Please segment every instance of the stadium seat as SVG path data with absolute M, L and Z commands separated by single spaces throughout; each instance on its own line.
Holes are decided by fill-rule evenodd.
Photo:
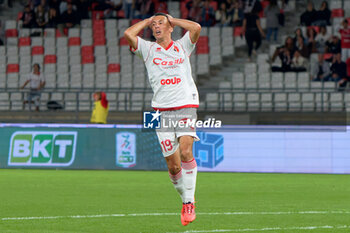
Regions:
M 57 63 L 57 56 L 55 55 L 46 55 L 44 58 L 44 64 L 53 64 Z
M 17 37 L 18 36 L 18 32 L 17 29 L 7 29 L 5 32 L 5 34 L 6 38 L 11 37 Z
M 31 45 L 34 46 L 43 46 L 43 38 L 41 37 L 32 37 L 31 41 Z
M 92 55 L 86 55 L 82 56 L 82 58 L 81 63 L 84 64 L 94 63 L 94 56 Z
M 32 53 L 30 53 L 34 56 L 35 55 L 40 55 L 44 54 L 44 47 L 42 46 L 36 46 L 32 47 Z
M 332 12 L 332 18 L 339 18 L 344 17 L 344 10 L 342 9 L 333 9 Z
M 19 71 L 19 64 L 8 64 L 6 69 L 6 73 L 18 73 Z
M 95 54 L 94 53 L 94 46 L 82 46 L 81 48 L 81 52 L 82 56 L 91 55 Z
M 31 54 L 31 47 L 29 46 L 23 46 L 25 47 L 20 47 L 19 50 L 19 54 L 21 57 L 24 56 L 30 56 Z
M 120 64 L 108 64 L 108 68 L 107 73 L 116 73 L 120 72 L 121 68 Z
M 31 38 L 29 37 L 21 37 L 20 39 L 19 37 L 18 45 L 19 47 L 26 46 L 30 46 L 31 44 Z
M 80 37 L 70 37 L 68 41 L 68 46 L 80 46 L 81 42 L 81 41 Z

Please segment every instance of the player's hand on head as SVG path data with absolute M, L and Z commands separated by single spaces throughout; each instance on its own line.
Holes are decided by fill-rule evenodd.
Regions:
M 174 27 L 173 23 L 173 19 L 175 19 L 169 14 L 167 14 L 167 17 L 169 22 L 172 27 Z
M 154 16 L 152 16 L 146 19 L 147 20 L 147 24 L 149 27 L 152 23 Z

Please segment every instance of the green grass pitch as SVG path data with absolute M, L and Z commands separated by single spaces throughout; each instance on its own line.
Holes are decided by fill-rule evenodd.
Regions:
M 350 232 L 350 184 L 348 175 L 281 174 L 223 173 L 198 173 L 196 197 L 197 220 L 186 227 L 182 226 L 180 220 L 181 200 L 169 180 L 167 172 L 145 171 L 101 171 L 55 170 L 26 170 L 12 169 L 10 170 L 0 170 L 0 233 L 7 233 L 109 233 L 120 232 L 124 233 L 179 232 L 229 232 L 330 233 Z

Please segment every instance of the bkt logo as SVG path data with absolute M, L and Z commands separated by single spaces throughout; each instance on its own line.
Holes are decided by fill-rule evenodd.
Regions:
M 17 131 L 12 135 L 10 144 L 8 164 L 10 166 L 70 166 L 73 162 L 75 158 L 77 132 L 69 131 L 50 132 L 40 131 Z
M 143 121 L 143 127 L 147 129 L 157 129 L 161 128 L 161 112 L 160 114 L 158 109 L 156 112 L 144 112 Z
M 182 79 L 175 77 L 171 79 L 163 79 L 160 81 L 161 85 L 165 85 L 178 84 L 182 81 L 180 80 Z

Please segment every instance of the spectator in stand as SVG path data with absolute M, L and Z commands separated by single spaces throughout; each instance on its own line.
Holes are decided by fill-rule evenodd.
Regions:
M 246 14 L 250 13 L 255 12 L 256 14 L 262 11 L 263 9 L 261 4 L 259 0 L 245 0 L 241 2 L 243 3 L 243 8 L 244 14 Z
M 203 26 L 208 27 L 214 25 L 215 21 L 215 14 L 214 10 L 210 5 L 210 0 L 205 0 L 202 9 L 201 16 L 201 20 L 200 24 Z
M 332 36 L 329 41 L 326 42 L 326 53 L 332 53 L 334 58 L 334 55 L 339 53 L 340 54 L 342 49 L 341 48 L 341 44 L 340 39 L 336 36 Z M 332 62 L 332 58 L 326 61 Z
M 91 117 L 90 121 L 91 123 L 100 124 L 106 124 L 107 122 L 108 111 L 109 109 L 108 101 L 104 92 L 96 92 L 93 94 L 94 102 L 94 108 Z
M 263 37 L 265 37 L 265 34 L 261 26 L 259 17 L 257 13 L 253 11 L 252 13 L 247 13 L 243 21 L 242 33 L 245 34 L 246 41 L 248 46 L 248 60 L 251 61 L 251 57 L 252 53 L 256 54 L 256 50 L 258 50 L 261 44 L 262 38 Z M 255 47 L 253 50 L 254 43 L 255 41 Z
M 48 23 L 46 25 L 47 28 L 57 28 L 57 27 L 59 23 L 59 18 L 57 14 L 57 12 L 55 8 L 50 8 L 49 13 L 48 19 Z
M 310 53 L 314 53 L 317 52 L 316 47 L 316 42 L 315 38 L 317 35 L 317 33 L 313 27 L 309 27 L 308 29 L 307 27 L 307 35 L 306 42 L 308 49 Z
M 158 12 L 168 14 L 168 8 L 166 0 L 158 0 L 157 4 L 155 4 L 155 12 Z
M 293 72 L 304 72 L 306 71 L 307 61 L 303 56 L 302 57 L 299 51 L 296 51 L 294 54 L 293 59 L 292 57 L 291 70 Z
M 37 7 L 36 16 L 36 20 L 37 26 L 41 28 L 45 28 L 48 22 L 48 12 L 46 11 L 45 10 L 43 6 L 42 5 L 38 5 Z
M 80 24 L 79 19 L 75 10 L 73 10 L 73 5 L 70 3 L 67 4 L 67 9 L 61 16 L 61 22 L 65 28 L 72 28 L 77 26 Z
M 317 51 L 322 54 L 326 52 L 326 43 L 328 39 L 332 36 L 328 33 L 327 34 L 327 30 L 326 26 L 320 26 L 320 30 L 318 34 L 317 34 L 315 38 L 316 46 Z
M 49 6 L 49 8 L 54 8 L 56 11 L 56 15 L 59 16 L 60 14 L 60 6 L 61 0 L 49 0 L 48 4 Z
M 303 38 L 304 42 L 306 40 L 301 29 L 299 28 L 298 27 L 295 31 L 295 32 L 293 40 L 295 46 L 298 46 L 298 39 L 299 37 Z
M 318 55 L 318 61 L 311 67 L 313 67 L 311 71 L 311 80 L 314 81 L 329 81 L 330 77 L 330 70 L 329 63 L 324 60 L 324 55 L 320 53 Z
M 244 14 L 243 10 L 240 6 L 240 2 L 237 0 L 236 0 L 233 2 L 232 17 L 232 22 L 233 26 L 242 26 L 244 18 Z
M 286 72 L 291 71 L 292 60 L 295 52 L 296 50 L 293 39 L 291 37 L 287 37 L 289 38 L 286 38 L 284 46 L 278 47 L 275 51 L 272 58 L 272 61 L 273 63 L 278 56 L 282 62 L 281 67 L 273 66 L 271 68 L 272 72 Z
M 271 38 L 272 33 L 274 33 L 274 39 L 275 43 L 277 41 L 278 33 L 279 22 L 278 17 L 280 10 L 277 4 L 277 0 L 270 0 L 270 4 L 265 8 L 264 13 L 266 17 L 267 35 L 266 37 L 267 41 L 270 41 L 270 36 Z
M 30 91 L 26 101 L 23 102 L 23 106 L 28 103 L 30 104 L 29 107 L 31 107 L 31 104 L 34 103 L 36 108 L 36 111 L 39 111 L 40 100 L 41 94 L 41 89 L 44 88 L 45 84 L 45 79 L 42 73 L 40 73 L 40 65 L 38 64 L 34 64 L 33 67 L 33 71 L 32 73 L 28 75 L 27 79 L 23 85 L 22 84 L 21 89 L 25 89 L 23 88 L 28 84 L 30 84 Z
M 315 21 L 312 24 L 316 26 L 322 26 L 331 25 L 330 20 L 331 16 L 331 12 L 328 6 L 328 5 L 327 1 L 323 1 L 320 8 L 317 12 Z
M 100 11 L 104 11 L 104 18 L 108 18 L 112 17 L 113 10 L 114 11 L 118 11 L 122 9 L 122 1 L 118 0 L 103 0 L 105 1 L 100 1 L 96 7 L 95 8 L 95 9 Z M 80 12 L 80 9 L 79 10 Z
M 303 26 L 310 26 L 315 22 L 317 18 L 317 14 L 316 10 L 315 10 L 312 2 L 309 2 L 307 6 L 307 10 L 300 16 L 300 24 Z
M 78 10 L 79 8 L 79 18 L 82 19 L 88 19 L 90 18 L 89 13 L 89 8 L 91 5 L 91 0 L 78 0 L 76 1 L 77 7 Z
M 343 28 L 339 30 L 339 31 L 341 35 L 341 47 L 342 61 L 346 62 L 345 61 L 350 57 L 350 28 L 348 27 L 348 23 L 347 19 L 344 19 L 342 23 Z
M 334 56 L 333 57 L 333 61 L 332 65 L 330 69 L 332 74 L 331 75 L 331 79 L 329 80 L 337 82 L 340 88 L 345 87 L 348 80 L 347 72 L 347 68 L 346 63 L 341 60 L 341 54 L 339 53 Z
M 297 50 L 300 54 L 302 56 L 305 58 L 309 58 L 311 53 L 310 49 L 309 48 L 308 44 L 305 43 L 302 37 L 298 37 L 298 42 L 296 48 Z
M 229 25 L 231 22 L 231 16 L 227 11 L 226 7 L 226 3 L 224 2 L 223 1 L 220 5 L 220 9 L 217 10 L 215 14 L 216 21 L 218 26 L 229 26 Z
M 24 11 L 24 12 L 21 19 L 23 22 L 22 28 L 34 28 L 36 25 L 36 23 L 34 11 L 31 10 L 30 5 L 26 5 Z
M 140 17 L 141 19 L 145 19 L 150 17 L 154 15 L 155 11 L 155 6 L 153 1 L 141 1 L 140 6 Z
M 188 10 L 188 19 L 193 21 L 198 22 L 200 21 L 201 7 L 201 0 L 191 0 L 186 3 L 186 7 Z
M 135 2 L 137 1 L 133 0 L 124 0 L 121 2 L 121 6 L 124 8 L 125 18 L 128 19 L 132 19 L 134 16 Z

